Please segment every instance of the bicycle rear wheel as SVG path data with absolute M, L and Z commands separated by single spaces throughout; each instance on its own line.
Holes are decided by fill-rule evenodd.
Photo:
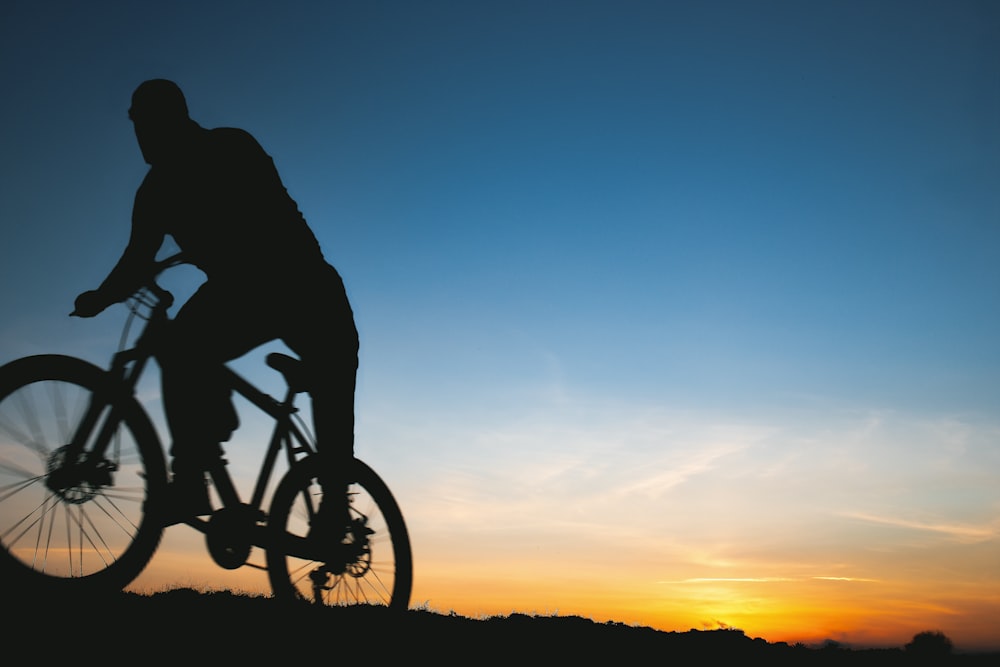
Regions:
M 350 504 L 351 528 L 318 544 L 314 537 L 309 537 L 310 521 L 317 509 L 323 493 L 317 479 L 319 468 L 315 457 L 308 457 L 293 466 L 278 485 L 271 505 L 268 523 L 270 538 L 267 553 L 268 572 L 275 598 L 298 599 L 329 606 L 374 605 L 403 610 L 408 608 L 412 585 L 412 557 L 408 532 L 398 505 L 387 486 L 369 466 L 357 460 L 348 493 Z
M 80 359 L 58 355 L 40 355 L 16 360 L 0 368 L 0 580 L 5 590 L 34 595 L 43 587 L 55 587 L 64 593 L 118 591 L 133 580 L 147 564 L 161 540 L 163 523 L 145 511 L 149 497 L 160 498 L 167 481 L 164 454 L 148 416 L 129 395 L 102 405 L 95 433 L 113 412 L 117 417 L 109 445 L 101 457 L 70 454 L 68 446 L 91 403 L 108 400 L 113 381 L 106 371 Z

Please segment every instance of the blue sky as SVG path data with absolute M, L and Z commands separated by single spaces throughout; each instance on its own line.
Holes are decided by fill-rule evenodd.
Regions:
M 125 244 L 132 196 L 145 170 L 125 114 L 132 89 L 147 77 L 179 82 L 199 123 L 247 128 L 264 145 L 349 289 L 363 340 L 358 400 L 358 449 L 397 489 L 415 532 L 420 562 L 415 593 L 446 609 L 585 608 L 624 620 L 687 618 L 667 615 L 679 581 L 833 576 L 886 582 L 903 568 L 912 579 L 890 598 L 962 608 L 955 627 L 976 628 L 969 600 L 942 602 L 943 589 L 993 590 L 976 602 L 995 617 L 1000 605 L 1000 579 L 980 565 L 1000 553 L 1000 419 L 1000 8 L 992 2 L 399 2 L 177 3 L 158 11 L 139 3 L 7 2 L 0 11 L 0 81 L 3 87 L 0 301 L 0 357 L 59 350 L 103 362 L 116 344 L 125 310 L 88 321 L 65 318 L 77 293 L 98 284 Z M 566 588 L 538 586 L 561 572 L 599 575 L 611 539 L 629 541 L 634 580 L 580 602 Z M 697 613 L 749 627 L 766 612 L 725 606 L 741 595 L 726 594 Z M 913 634 L 902 621 L 883 635 L 906 640 Z M 172 278 L 180 293 L 195 286 L 197 274 Z M 947 553 L 966 574 L 942 574 Z M 253 356 L 240 366 L 268 383 Z M 504 580 L 512 599 L 484 592 Z M 825 543 L 836 557 L 806 552 Z M 478 602 L 452 589 L 459 580 Z

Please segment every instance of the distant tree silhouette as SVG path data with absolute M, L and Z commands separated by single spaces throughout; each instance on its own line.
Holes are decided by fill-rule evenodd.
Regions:
M 831 639 L 826 639 L 820 647 L 823 651 L 832 653 L 843 650 L 845 648 L 841 642 Z
M 906 644 L 904 648 L 907 654 L 917 658 L 930 659 L 943 658 L 948 656 L 952 653 L 953 647 L 953 643 L 946 635 L 939 631 L 923 631 L 915 635 L 910 643 Z

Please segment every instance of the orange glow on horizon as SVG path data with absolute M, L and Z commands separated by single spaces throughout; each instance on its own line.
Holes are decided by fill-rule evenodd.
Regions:
M 893 583 L 832 577 L 804 578 L 696 578 L 648 584 L 637 580 L 634 572 L 607 567 L 602 575 L 556 568 L 542 569 L 539 563 L 417 562 L 411 607 L 481 619 L 518 613 L 543 616 L 579 616 L 599 622 L 618 622 L 671 632 L 733 628 L 770 642 L 802 643 L 813 647 L 830 639 L 852 647 L 902 647 L 919 631 L 940 630 L 950 637 L 959 651 L 1000 650 L 995 613 L 1000 597 L 976 589 L 962 593 L 951 586 L 939 589 L 930 584 Z M 168 530 L 162 550 L 130 589 L 142 593 L 188 586 L 200 590 L 225 590 L 254 595 L 267 595 L 270 591 L 265 572 L 249 568 L 227 571 L 216 566 L 205 551 L 201 534 Z

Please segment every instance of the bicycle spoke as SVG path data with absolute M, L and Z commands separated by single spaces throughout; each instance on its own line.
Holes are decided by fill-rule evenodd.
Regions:
M 166 477 L 162 453 L 148 417 L 128 395 L 116 395 L 114 406 L 101 403 L 108 376 L 102 370 L 82 360 L 56 355 L 42 355 L 14 361 L 0 369 L 0 550 L 0 574 L 30 592 L 32 587 L 55 585 L 67 592 L 98 587 L 120 588 L 133 580 L 152 556 L 164 528 L 156 519 L 147 520 L 145 509 L 153 487 L 161 489 Z M 79 435 L 92 441 L 102 431 L 111 437 L 98 458 L 71 451 L 71 440 Z M 96 422 L 88 420 L 89 433 L 77 433 L 84 416 L 91 412 L 92 405 L 98 415 Z
M 45 532 L 46 517 L 58 512 L 58 504 L 54 504 L 51 512 L 43 506 L 41 511 L 41 515 L 38 522 L 38 533 L 35 546 L 34 557 L 36 560 L 40 552 L 44 557 L 41 564 L 41 571 L 45 572 L 48 561 L 49 548 L 52 543 L 52 538 L 55 526 L 55 521 L 51 518 L 48 523 L 47 537 Z M 46 537 L 44 541 L 44 548 L 42 548 L 43 541 L 42 537 Z
M 91 553 L 99 557 L 106 566 L 115 561 L 116 558 L 111 547 L 104 538 L 104 533 L 93 521 L 89 514 L 82 505 L 78 509 L 79 518 L 78 523 L 80 531 L 81 539 L 80 559 L 82 572 L 82 565 L 84 552 L 82 542 L 85 536 L 92 549 Z M 89 532 L 83 524 L 83 519 L 90 528 Z M 95 540 L 100 541 L 99 546 Z
M 25 479 L 0 486 L 0 503 L 37 483 L 42 483 L 45 479 L 40 476 L 30 476 Z
M 293 583 L 297 586 L 301 584 L 319 564 L 317 561 L 308 561 L 299 564 L 297 567 L 289 571 L 289 577 Z
M 0 460 L 0 472 L 6 472 L 18 477 L 22 477 L 26 479 L 42 479 L 42 477 L 13 462 L 8 462 L 5 460 Z
M 122 500 L 130 502 L 140 501 L 140 497 L 133 495 L 114 495 L 106 493 L 102 493 L 99 499 L 95 504 L 104 514 L 111 521 L 120 528 L 122 533 L 129 535 L 139 528 L 132 518 L 125 512 L 120 507 L 116 500 Z M 108 504 L 111 509 L 115 510 L 113 514 L 103 505 Z
M 270 577 L 276 595 L 298 597 L 320 604 L 335 606 L 376 605 L 404 609 L 408 606 L 412 578 L 410 546 L 404 523 L 393 498 L 384 484 L 371 469 L 357 461 L 359 477 L 349 488 L 350 524 L 340 532 L 332 530 L 327 538 L 319 539 L 311 534 L 313 527 L 311 504 L 319 497 L 315 476 L 308 474 L 315 462 L 306 462 L 288 473 L 276 492 L 270 514 L 273 542 L 267 552 Z M 316 554 L 325 554 L 326 562 L 315 559 Z
M 0 420 L 0 430 L 11 438 L 13 442 L 35 452 L 42 461 L 46 461 L 51 449 L 44 444 L 43 436 L 35 424 L 34 429 L 31 424 L 27 424 L 27 431 L 17 425 L 24 421 L 24 417 L 15 420 L 5 415 Z M 19 409 L 31 412 L 30 408 L 22 407 Z
M 20 442 L 33 448 L 41 454 L 47 454 L 48 449 L 44 444 L 44 432 L 36 408 L 36 402 L 31 394 L 26 392 L 17 395 L 17 402 L 16 406 L 20 414 L 29 433 Z
M 65 387 L 62 383 L 56 382 L 46 382 L 45 384 L 55 423 L 58 429 L 56 435 L 58 438 L 57 442 L 64 443 L 69 442 L 70 436 L 70 425 L 69 412 L 66 406 Z

